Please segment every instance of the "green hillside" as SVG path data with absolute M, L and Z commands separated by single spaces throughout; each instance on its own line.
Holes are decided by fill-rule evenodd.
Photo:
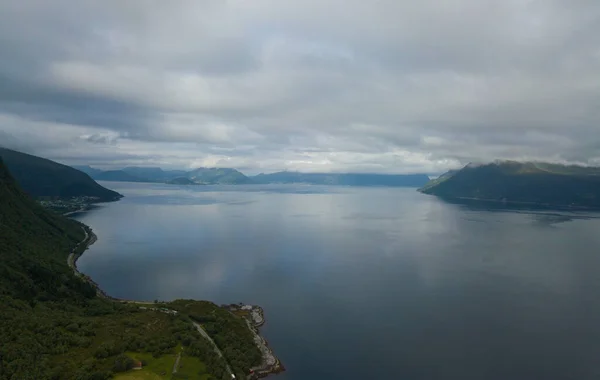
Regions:
M 523 163 L 511 161 L 506 161 L 482 165 L 468 165 L 460 170 L 447 173 L 437 179 L 431 181 L 419 190 L 424 193 L 450 199 L 470 199 L 497 202 L 529 204 L 547 207 L 576 208 L 600 208 L 600 168 L 540 163 Z
M 165 369 L 164 363 L 174 363 L 176 354 L 182 355 L 182 363 L 190 363 L 182 373 L 194 371 L 189 378 L 214 379 L 232 379 L 225 369 L 225 361 L 216 354 L 211 344 L 196 331 L 187 313 L 181 312 L 175 315 L 158 310 L 142 309 L 137 304 L 127 304 L 100 297 L 93 286 L 84 279 L 74 274 L 67 264 L 69 253 L 85 236 L 83 225 L 45 210 L 24 193 L 0 160 L 0 304 L 0 380 L 103 380 L 128 371 L 133 366 L 133 359 L 144 358 L 144 369 L 121 378 L 135 379 L 134 373 L 154 379 L 181 379 Z M 195 320 L 209 321 L 211 328 L 209 334 L 225 348 L 226 359 L 239 377 L 247 373 L 250 365 L 257 365 L 257 347 L 253 346 L 250 334 L 235 333 L 243 323 L 241 319 L 209 302 L 198 302 L 199 308 L 193 308 Z M 198 301 L 185 301 L 189 306 Z M 234 347 L 244 347 L 244 351 L 238 351 Z
M 100 201 L 110 201 L 119 199 L 121 195 L 98 184 L 86 174 L 73 168 L 42 158 L 0 147 L 0 156 L 25 192 L 34 197 L 57 197 L 61 198 L 84 197 L 90 197 Z

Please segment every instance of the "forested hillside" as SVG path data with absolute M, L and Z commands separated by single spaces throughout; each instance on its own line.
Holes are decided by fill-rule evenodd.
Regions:
M 421 192 L 451 199 L 467 199 L 498 202 L 528 204 L 547 207 L 576 208 L 600 208 L 600 168 L 539 163 L 523 163 L 511 161 L 501 161 L 484 165 L 468 165 L 461 170 L 449 172 L 421 188 Z
M 143 309 L 134 304 L 125 304 L 97 296 L 95 288 L 72 272 L 67 263 L 68 254 L 85 235 L 81 224 L 46 211 L 25 195 L 0 159 L 0 304 L 0 380 L 37 380 L 52 379 L 101 380 L 111 378 L 129 370 L 137 358 L 144 358 L 144 365 L 150 365 L 139 373 L 149 372 L 158 379 L 184 378 L 195 379 L 230 379 L 232 375 L 225 371 L 225 361 L 217 355 L 206 339 L 198 333 L 185 312 L 174 315 L 157 310 Z M 252 348 L 247 334 L 230 334 L 241 323 L 239 318 L 227 313 L 212 303 L 202 302 L 202 313 L 207 315 L 194 315 L 194 318 L 219 322 L 212 325 L 210 334 L 225 347 L 244 347 L 244 352 L 227 350 L 226 357 L 238 375 L 246 374 L 250 365 L 256 363 L 256 348 Z M 187 367 L 175 375 L 171 375 L 172 363 L 167 370 L 154 370 L 151 362 L 161 363 L 170 360 L 174 363 L 176 354 L 180 354 Z
M 100 201 L 111 201 L 119 199 L 121 195 L 98 184 L 86 174 L 71 167 L 42 158 L 0 147 L 0 156 L 24 191 L 32 197 L 58 197 L 62 198 L 81 197 L 93 197 Z

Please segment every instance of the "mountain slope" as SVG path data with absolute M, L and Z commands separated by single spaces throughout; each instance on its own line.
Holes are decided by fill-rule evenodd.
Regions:
M 457 170 L 451 170 L 447 172 L 438 177 L 439 178 L 432 179 L 428 182 L 421 188 L 420 187 L 419 191 L 424 192 L 428 189 L 438 185 L 452 177 L 455 173 L 456 174 Z
M 424 174 L 414 174 L 398 175 L 376 174 L 348 173 L 310 173 L 288 172 L 279 172 L 270 174 L 260 174 L 250 178 L 256 183 L 300 183 L 324 185 L 366 186 L 382 186 L 405 187 L 421 187 L 429 181 L 429 177 Z
M 42 158 L 0 147 L 0 156 L 17 181 L 26 193 L 34 197 L 58 197 L 67 198 L 84 196 L 93 197 L 100 201 L 110 201 L 119 199 L 121 195 L 98 184 L 86 174 L 73 168 Z
M 9 174 L 4 164 L 0 160 L 0 251 L 2 258 L 0 262 L 0 288 L 2 294 L 10 294 L 17 297 L 44 294 L 44 297 L 52 297 L 61 291 L 62 286 L 55 281 L 61 281 L 61 276 L 70 275 L 70 270 L 64 264 L 71 246 L 83 239 L 84 235 L 79 223 L 57 216 L 46 211 L 23 193 L 18 185 Z M 57 254 L 47 255 L 47 250 L 54 250 Z M 35 282 L 37 275 L 44 279 L 39 283 Z M 17 255 L 25 251 L 28 255 Z
M 470 199 L 499 202 L 533 204 L 543 206 L 577 208 L 600 208 L 600 168 L 534 163 L 523 163 L 508 161 L 476 166 L 468 165 L 462 169 L 453 173 L 448 173 L 436 180 L 432 181 L 420 189 L 421 192 L 451 199 Z

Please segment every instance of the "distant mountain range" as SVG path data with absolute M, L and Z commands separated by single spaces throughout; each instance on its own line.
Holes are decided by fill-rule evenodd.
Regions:
M 69 198 L 83 198 L 82 203 L 89 203 L 117 200 L 123 196 L 98 184 L 93 180 L 166 183 L 178 185 L 217 184 L 303 184 L 322 185 L 419 187 L 420 192 L 452 200 L 487 202 L 502 204 L 529 205 L 576 209 L 600 209 L 600 168 L 528 162 L 500 161 L 483 165 L 470 164 L 459 170 L 452 170 L 431 181 L 426 174 L 389 175 L 385 174 L 280 172 L 249 177 L 232 168 L 199 168 L 188 171 L 178 170 L 164 170 L 158 167 L 128 167 L 118 170 L 102 170 L 86 166 L 69 167 L 46 159 L 0 147 L 0 158 L 8 168 L 25 192 L 37 199 L 50 198 L 62 199 Z
M 254 176 L 247 176 L 235 169 L 229 168 L 198 168 L 190 171 L 174 170 L 166 170 L 156 167 L 151 168 L 139 167 L 128 167 L 118 170 L 104 171 L 87 166 L 73 166 L 77 169 L 87 173 L 95 180 L 163 183 L 183 185 L 204 184 L 305 184 L 328 185 L 363 186 L 392 186 L 421 187 L 429 181 L 429 177 L 424 174 L 409 174 L 403 175 L 340 173 L 315 173 L 281 172 L 269 174 L 261 174 Z
M 24 191 L 34 198 L 40 198 L 44 197 L 57 198 L 89 197 L 97 201 L 112 201 L 123 197 L 118 193 L 105 188 L 97 183 L 86 174 L 71 167 L 57 163 L 53 161 L 27 154 L 4 148 L 0 148 L 0 157 Z
M 163 183 L 186 185 L 201 184 L 244 184 L 253 182 L 249 178 L 237 170 L 229 168 L 198 168 L 190 171 L 176 170 L 164 170 L 158 167 L 128 167 L 118 170 L 103 171 L 89 166 L 75 166 L 73 167 L 86 173 L 96 180 L 111 181 L 140 182 Z
M 350 173 L 310 173 L 288 172 L 278 172 L 270 174 L 260 174 L 251 178 L 254 183 L 267 184 L 280 183 L 284 184 L 289 183 L 300 183 L 320 185 L 370 186 L 414 187 L 421 187 L 429 181 L 429 177 L 424 174 L 372 174 Z
M 451 171 L 429 182 L 418 191 L 438 196 L 442 198 L 458 200 L 471 200 L 510 204 L 533 205 L 545 207 L 570 208 L 591 208 L 596 209 L 600 208 L 600 168 L 528 162 L 503 161 L 482 165 L 468 165 L 460 170 Z

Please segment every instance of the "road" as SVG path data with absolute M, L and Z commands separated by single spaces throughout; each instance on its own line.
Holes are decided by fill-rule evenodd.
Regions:
M 181 351 L 180 351 L 176 359 L 176 361 L 174 365 L 172 373 L 174 374 L 177 373 L 178 367 L 179 367 L 179 363 L 181 358 Z
M 80 272 L 77 269 L 75 263 L 75 250 L 82 244 L 88 243 L 89 235 L 86 229 L 82 227 L 83 230 L 85 234 L 85 238 L 79 243 L 76 246 L 71 252 L 68 257 L 68 266 L 73 269 L 76 275 L 80 277 L 82 276 Z
M 213 345 L 214 349 L 215 352 L 224 360 L 226 367 L 227 372 L 234 376 L 234 372 L 233 371 L 227 362 L 224 356 L 216 344 L 213 340 L 201 326 L 201 325 L 195 322 L 193 322 L 194 325 L 197 329 L 200 334 L 208 340 Z

